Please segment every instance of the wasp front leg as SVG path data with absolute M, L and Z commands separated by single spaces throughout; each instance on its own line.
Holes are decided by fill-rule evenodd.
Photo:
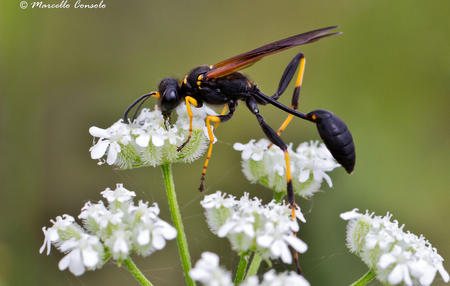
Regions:
M 193 115 L 192 110 L 190 104 L 194 105 L 196 108 L 198 105 L 198 103 L 196 99 L 192 97 L 188 96 L 185 97 L 185 101 L 188 117 L 189 115 L 189 131 L 188 136 L 185 142 L 177 148 L 177 151 L 180 152 L 189 142 L 191 138 L 193 126 L 192 125 L 193 119 Z

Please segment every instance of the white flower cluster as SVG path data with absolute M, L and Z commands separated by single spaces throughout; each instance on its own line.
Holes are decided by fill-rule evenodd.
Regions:
M 194 268 L 190 270 L 189 274 L 191 278 L 202 283 L 202 285 L 209 286 L 230 286 L 234 285 L 231 279 L 231 273 L 219 266 L 219 258 L 215 253 L 207 252 L 203 252 L 201 258 L 196 264 Z M 310 285 L 307 280 L 294 272 L 277 274 L 274 270 L 271 270 L 264 274 L 263 280 L 260 284 L 257 276 L 253 276 L 249 277 L 239 285 L 244 286 L 282 286 L 287 285 L 306 286 Z
M 219 257 L 215 253 L 209 252 L 203 252 L 200 260 L 196 262 L 195 267 L 190 270 L 189 273 L 190 276 L 193 280 L 201 282 L 204 286 L 232 286 L 234 285 L 231 278 L 231 273 L 219 266 Z
M 86 202 L 78 217 L 82 220 L 84 228 L 79 225 L 72 216 L 67 215 L 59 216 L 54 220 L 50 220 L 54 225 L 48 228 L 43 227 L 44 237 L 44 243 L 40 250 L 41 254 L 46 248 L 49 255 L 52 243 L 61 251 L 68 254 L 59 262 L 59 269 L 64 270 L 68 268 L 75 275 L 82 275 L 86 269 L 93 270 L 102 266 L 109 257 L 119 261 L 127 258 L 133 251 L 143 256 L 147 256 L 154 251 L 164 248 L 167 240 L 174 239 L 177 233 L 175 229 L 166 222 L 159 218 L 159 209 L 156 203 L 151 206 L 141 201 L 136 206 L 132 200 L 136 193 L 126 190 L 121 184 L 117 184 L 116 190 L 107 189 L 101 193 L 108 203 L 106 207 L 102 200 L 97 203 Z
M 264 274 L 263 281 L 259 282 L 257 276 L 252 276 L 246 279 L 243 283 L 239 284 L 241 286 L 283 286 L 287 285 L 304 286 L 310 286 L 310 284 L 303 276 L 299 275 L 293 271 L 280 273 L 278 274 L 272 269 Z
M 163 116 L 156 105 L 153 111 L 147 109 L 142 109 L 141 113 L 134 121 L 129 124 L 124 123 L 121 119 L 105 130 L 94 126 L 89 129 L 89 133 L 94 137 L 99 138 L 90 149 L 91 158 L 100 160 L 98 164 L 103 164 L 105 160 L 101 158 L 106 157 L 106 163 L 110 165 L 115 165 L 122 169 L 126 169 L 147 166 L 157 166 L 165 163 L 184 162 L 192 162 L 202 155 L 205 151 L 208 145 L 209 141 L 206 130 L 205 121 L 207 114 L 216 114 L 213 110 L 205 106 L 191 109 L 194 115 L 193 122 L 193 129 L 190 141 L 179 153 L 176 148 L 184 143 L 188 136 L 189 122 L 185 104 L 182 104 L 176 108 L 177 120 L 172 126 L 166 126 Z
M 205 212 L 208 224 L 212 232 L 220 237 L 227 237 L 235 251 L 239 252 L 256 251 L 264 258 L 280 258 L 285 263 L 292 263 L 292 258 L 289 246 L 303 254 L 307 249 L 307 245 L 297 237 L 292 234 L 299 231 L 299 223 L 290 219 L 291 210 L 289 206 L 273 201 L 264 206 L 258 198 L 250 199 L 248 193 L 238 200 L 235 197 L 218 192 L 206 196 L 200 203 L 206 211 Z M 305 223 L 305 218 L 297 206 L 296 213 L 297 219 Z
M 327 173 L 340 166 L 335 160 L 325 145 L 318 142 L 305 142 L 299 145 L 294 153 L 291 143 L 288 147 L 288 152 L 290 156 L 290 167 L 292 175 L 293 189 L 296 194 L 307 198 L 312 196 L 315 192 L 319 191 L 322 181 L 325 180 L 331 188 L 332 186 L 332 181 Z M 259 141 L 251 140 L 248 144 L 234 143 L 234 149 L 241 152 L 243 172 L 248 180 L 254 183 L 258 183 L 271 189 L 277 192 L 286 192 L 286 166 L 284 154 L 278 147 L 274 146 L 269 148 L 270 142 L 266 139 L 260 139 Z
M 398 220 L 391 221 L 391 215 L 387 213 L 386 217 L 376 216 L 372 213 L 360 214 L 357 209 L 341 214 L 341 218 L 349 221 L 347 228 L 347 245 L 351 251 L 359 256 L 371 269 L 375 270 L 378 279 L 383 283 L 389 285 L 431 285 L 438 271 L 445 282 L 449 282 L 449 275 L 443 267 L 443 259 L 426 239 L 421 235 L 419 237 L 412 233 L 403 231 L 404 225 L 399 226 Z

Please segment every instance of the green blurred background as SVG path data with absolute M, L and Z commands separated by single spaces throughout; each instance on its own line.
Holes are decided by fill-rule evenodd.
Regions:
M 299 233 L 310 249 L 300 258 L 306 277 L 313 285 L 347 285 L 366 271 L 365 265 L 345 248 L 345 222 L 338 217 L 340 213 L 354 208 L 369 209 L 381 215 L 389 211 L 412 232 L 424 234 L 446 259 L 450 259 L 449 160 L 450 53 L 450 2 L 446 0 L 426 1 L 354 0 L 332 1 L 122 1 L 104 0 L 106 9 L 20 9 L 18 0 L 1 0 L 0 5 L 0 181 L 0 285 L 137 285 L 126 270 L 109 263 L 101 270 L 75 277 L 70 273 L 57 271 L 57 264 L 63 255 L 54 250 L 49 257 L 37 254 L 43 240 L 41 227 L 49 224 L 49 219 L 64 213 L 77 215 L 86 200 L 100 200 L 99 192 L 120 182 L 137 193 L 139 199 L 159 202 L 164 219 L 170 220 L 160 169 L 152 168 L 127 171 L 115 171 L 90 159 L 88 151 L 92 141 L 87 129 L 92 125 L 106 127 L 119 118 L 128 104 L 138 96 L 154 89 L 162 78 L 172 76 L 180 78 L 195 66 L 213 63 L 280 38 L 330 25 L 339 25 L 344 34 L 267 58 L 245 71 L 268 95 L 273 92 L 288 61 L 300 50 L 305 53 L 307 60 L 300 110 L 309 111 L 318 108 L 332 110 L 347 122 L 353 134 L 357 150 L 356 172 L 350 177 L 341 168 L 331 174 L 335 185 L 308 201 L 297 199 L 308 219 Z M 219 141 L 215 146 L 206 182 L 208 193 L 219 189 L 239 196 L 245 191 L 269 201 L 271 192 L 246 181 L 240 170 L 240 154 L 232 149 L 232 144 L 264 136 L 253 117 L 241 104 L 234 119 L 217 129 Z M 174 165 L 175 179 L 192 256 L 194 263 L 205 250 L 221 253 L 221 264 L 234 270 L 238 260 L 225 239 L 219 239 L 208 231 L 199 202 L 203 196 L 197 192 L 203 159 L 190 165 Z M 166 248 L 145 259 L 136 258 L 136 262 L 155 285 L 184 285 L 175 241 L 171 241 Z M 314 126 L 296 119 L 283 135 L 285 141 L 298 143 L 319 138 Z M 272 107 L 262 107 L 262 113 L 275 129 L 286 115 Z M 289 105 L 289 94 L 281 100 Z M 437 278 L 434 285 L 441 285 L 442 280 Z M 277 268 L 293 269 L 278 264 Z

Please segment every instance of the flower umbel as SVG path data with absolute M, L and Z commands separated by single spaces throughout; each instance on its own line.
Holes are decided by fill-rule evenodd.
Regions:
M 47 247 L 48 256 L 52 244 L 67 255 L 59 262 L 59 269 L 64 270 L 68 268 L 74 275 L 82 275 L 86 269 L 93 270 L 102 267 L 109 257 L 119 261 L 127 259 L 132 252 L 146 256 L 157 250 L 164 248 L 166 241 L 176 237 L 176 230 L 166 222 L 159 218 L 159 209 L 156 203 L 151 206 L 146 202 L 139 201 L 137 206 L 133 201 L 135 193 L 125 189 L 122 184 L 118 184 L 115 190 L 107 189 L 101 193 L 108 203 L 106 207 L 102 200 L 96 203 L 88 202 L 83 207 L 79 216 L 83 223 L 83 227 L 76 223 L 74 218 L 68 215 L 59 216 L 55 220 L 51 220 L 53 226 L 49 228 L 43 228 L 45 238 L 44 243 L 40 250 L 41 254 Z
M 240 285 L 243 286 L 270 286 L 287 285 L 306 286 L 310 285 L 308 281 L 302 276 L 292 271 L 290 272 L 284 272 L 278 274 L 272 269 L 265 273 L 262 280 L 259 284 L 257 276 L 252 276 L 248 278 Z
M 288 151 L 290 156 L 290 167 L 292 174 L 294 192 L 298 195 L 305 197 L 311 197 L 315 192 L 319 191 L 322 181 L 325 180 L 331 188 L 332 184 L 331 179 L 327 173 L 340 166 L 334 159 L 324 144 L 320 144 L 318 141 L 301 143 L 294 152 L 291 143 L 288 147 Z M 284 154 L 278 147 L 274 146 L 269 148 L 270 142 L 266 139 L 262 139 L 258 141 L 252 140 L 248 144 L 234 143 L 234 149 L 238 151 L 242 151 L 242 166 L 243 172 L 249 181 L 263 185 L 277 192 L 286 192 L 286 166 Z
M 307 249 L 307 244 L 292 234 L 300 229 L 298 222 L 290 219 L 290 207 L 281 203 L 276 203 L 273 201 L 264 206 L 258 198 L 250 199 L 248 193 L 238 200 L 235 197 L 218 192 L 206 196 L 201 203 L 206 212 L 205 212 L 208 224 L 212 232 L 220 237 L 227 237 L 235 251 L 239 252 L 256 251 L 264 258 L 281 258 L 284 263 L 292 263 L 292 258 L 289 246 L 303 254 Z M 297 217 L 300 221 L 305 222 L 303 215 L 297 206 L 296 213 Z
M 199 260 L 189 274 L 193 279 L 202 283 L 202 285 L 209 286 L 230 286 L 234 285 L 231 280 L 231 273 L 219 266 L 219 258 L 217 254 L 209 252 L 204 252 Z M 285 285 L 306 286 L 310 285 L 306 279 L 294 272 L 286 272 L 278 274 L 272 269 L 264 274 L 263 279 L 260 284 L 257 276 L 253 276 L 249 277 L 238 285 L 245 286 L 280 286 Z
M 192 136 L 188 144 L 179 152 L 176 150 L 187 138 L 189 127 L 189 121 L 185 105 L 182 104 L 176 108 L 177 120 L 173 125 L 166 124 L 160 110 L 155 106 L 155 110 L 143 109 L 137 118 L 132 122 L 128 124 L 124 123 L 122 119 L 118 121 L 108 128 L 104 129 L 96 127 L 92 127 L 88 130 L 92 136 L 98 139 L 90 149 L 91 158 L 100 160 L 99 165 L 105 162 L 109 165 L 114 165 L 122 169 L 127 169 L 139 167 L 154 166 L 168 163 L 183 162 L 192 162 L 202 155 L 205 151 L 208 145 L 209 140 L 206 132 L 205 119 L 208 114 L 216 114 L 213 110 L 205 106 L 191 109 L 194 115 Z M 102 158 L 106 157 L 106 161 Z
M 190 270 L 189 274 L 191 278 L 202 283 L 203 285 L 208 286 L 233 286 L 231 278 L 231 273 L 224 269 L 220 267 L 219 262 L 219 257 L 215 253 L 209 252 L 203 252 L 200 260 L 196 263 L 195 267 Z
M 349 221 L 347 228 L 347 245 L 351 251 L 360 257 L 370 268 L 375 270 L 378 280 L 387 285 L 431 285 L 438 271 L 445 282 L 449 282 L 449 275 L 443 267 L 443 259 L 425 238 L 403 230 L 404 225 L 399 226 L 398 220 L 391 221 L 391 216 L 389 213 L 383 217 L 375 215 L 367 211 L 363 214 L 359 213 L 357 209 L 341 214 L 341 218 Z

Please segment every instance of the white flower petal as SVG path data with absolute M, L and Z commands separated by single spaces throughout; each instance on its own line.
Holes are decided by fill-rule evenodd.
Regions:
M 243 160 L 249 160 L 252 154 L 252 151 L 249 149 L 244 149 L 241 156 Z
M 164 138 L 160 136 L 156 135 L 153 135 L 151 139 L 152 139 L 152 144 L 157 147 L 163 146 L 164 144 Z
M 84 265 L 88 267 L 94 267 L 99 261 L 99 257 L 98 252 L 95 251 L 90 247 L 86 249 L 83 249 L 81 253 L 82 253 L 83 261 Z
M 108 165 L 111 165 L 115 163 L 117 159 L 118 154 L 121 150 L 121 149 L 120 145 L 116 142 L 112 142 L 109 146 L 107 160 Z
M 439 264 L 441 265 L 438 265 L 437 269 L 441 276 L 444 282 L 449 282 L 449 276 L 448 272 L 444 269 L 442 263 Z
M 245 147 L 245 145 L 241 143 L 234 143 L 233 148 L 238 151 L 243 151 Z
M 150 231 L 147 229 L 140 231 L 137 238 L 137 243 L 138 241 L 139 245 L 147 245 L 150 241 Z
M 302 253 L 306 252 L 308 247 L 307 246 L 303 241 L 296 237 L 292 235 L 290 236 L 285 236 L 284 238 L 297 252 Z
M 285 243 L 280 243 L 279 248 L 280 246 L 281 252 L 281 258 L 284 263 L 288 264 L 292 263 L 292 258 L 291 253 L 289 249 Z
M 227 221 L 218 231 L 218 236 L 221 237 L 225 237 L 231 230 L 236 224 L 232 221 Z
M 362 214 L 358 213 L 358 209 L 356 208 L 351 211 L 345 212 L 340 214 L 341 219 L 346 220 L 350 220 L 358 218 L 362 216 Z
M 210 272 L 204 269 L 196 268 L 194 268 L 189 271 L 189 273 L 190 277 L 195 280 L 197 281 L 201 281 L 209 279 L 211 275 Z
M 266 235 L 262 235 L 257 237 L 257 241 L 258 245 L 266 248 L 270 246 L 273 241 L 273 237 L 267 234 Z
M 99 128 L 94 126 L 89 128 L 89 132 L 93 137 L 104 138 L 109 138 L 110 136 L 109 132 L 105 129 Z
M 152 245 L 157 249 L 163 249 L 165 246 L 165 241 L 163 237 L 160 233 L 154 231 L 153 233 L 152 240 Z
M 142 147 L 147 147 L 149 146 L 150 136 L 149 134 L 145 133 L 146 134 L 142 134 L 136 138 L 136 144 Z
M 393 263 L 396 262 L 396 258 L 392 255 L 390 253 L 386 253 L 381 256 L 379 261 L 377 265 L 378 267 L 383 268 L 383 269 L 387 267 Z
M 104 156 L 108 147 L 110 143 L 110 141 L 108 140 L 104 140 L 100 139 L 95 145 L 90 148 L 91 156 L 92 159 L 99 159 Z
M 299 182 L 304 183 L 302 182 L 306 182 L 309 179 L 310 175 L 310 170 L 308 169 L 304 169 L 300 171 Z
M 73 273 L 74 275 L 78 276 L 82 275 L 85 271 L 85 269 L 84 265 L 82 261 L 81 254 L 79 249 L 74 249 L 73 251 L 69 252 L 66 256 L 62 258 L 58 265 L 58 266 L 61 271 L 66 269 L 69 268 L 69 271 Z
M 263 159 L 263 155 L 265 155 L 261 152 L 257 152 L 259 153 L 253 153 L 251 156 L 252 160 L 255 161 L 259 161 Z
M 162 231 L 163 236 L 166 240 L 170 240 L 175 238 L 177 236 L 177 232 L 175 228 L 174 228 L 169 225 L 169 227 L 164 228 L 163 233 Z
M 322 175 L 323 177 L 326 181 L 330 188 L 333 186 L 331 179 L 328 174 L 324 173 Z

